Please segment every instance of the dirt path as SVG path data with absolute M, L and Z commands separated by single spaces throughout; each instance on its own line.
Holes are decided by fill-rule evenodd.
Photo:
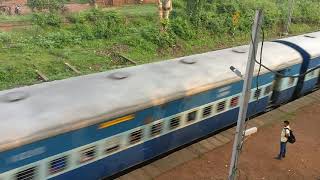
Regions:
M 281 124 L 272 124 L 259 130 L 257 134 L 249 138 L 246 142 L 240 160 L 240 174 L 239 179 L 244 180 L 251 180 L 255 179 L 268 180 L 320 180 L 320 103 L 304 107 L 296 112 L 296 115 L 291 117 L 291 127 L 293 128 L 297 138 L 296 144 L 288 144 L 288 150 L 287 157 L 280 161 L 273 158 L 278 154 L 279 148 L 279 139 L 281 128 Z M 232 143 L 230 143 L 205 154 L 198 158 L 179 166 L 172 170 L 157 177 L 156 180 L 167 180 L 171 179 L 178 180 L 187 180 L 226 179 L 229 168 L 230 159 L 231 155 Z
M 24 22 L 26 21 L 14 21 L 12 22 L 0 22 L 0 30 L 3 31 L 10 31 L 17 28 L 27 28 L 33 25 L 32 24 L 30 21 Z M 83 11 L 88 9 L 92 7 L 88 4 L 67 4 L 65 5 L 66 7 L 68 12 L 71 13 Z M 21 11 L 22 9 L 22 15 L 30 14 L 31 12 L 31 10 L 25 5 L 23 5 Z M 13 9 L 15 4 L 8 4 L 11 5 Z
M 92 7 L 88 4 L 66 4 L 66 9 L 67 7 L 68 12 L 78 12 L 89 9 Z
M 26 5 L 26 1 L 24 0 L 13 0 L 11 1 L 10 1 L 0 4 L 1 5 L 9 7 L 11 7 L 11 12 L 13 16 L 14 14 L 14 10 L 16 5 L 20 5 L 21 7 L 21 14 L 23 15 L 30 14 L 32 12 L 30 8 Z M 65 4 L 65 5 L 67 12 L 77 12 L 85 10 L 90 8 L 92 7 L 88 4 L 83 4 L 71 3 L 67 3 L 69 4 Z

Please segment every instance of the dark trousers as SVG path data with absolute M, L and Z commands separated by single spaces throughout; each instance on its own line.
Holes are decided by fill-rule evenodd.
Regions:
M 279 158 L 285 157 L 286 151 L 286 146 L 287 142 L 280 142 L 280 149 Z

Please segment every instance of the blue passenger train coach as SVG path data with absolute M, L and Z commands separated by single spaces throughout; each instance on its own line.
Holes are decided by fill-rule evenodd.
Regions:
M 110 176 L 169 151 L 219 130 L 236 122 L 239 109 L 239 103 L 243 82 L 228 69 L 231 65 L 244 72 L 247 59 L 249 45 L 232 48 L 216 51 L 149 64 L 40 84 L 0 92 L 0 180 L 75 179 L 99 179 Z M 284 75 L 298 75 L 303 74 L 309 70 L 320 65 L 320 31 L 308 34 L 292 37 L 271 42 L 266 42 L 263 51 L 262 63 L 273 70 Z M 283 77 L 263 69 L 258 77 L 258 64 L 255 69 L 248 114 L 250 116 L 263 112 L 271 105 L 280 105 L 313 90 L 319 82 L 319 69 L 298 77 Z

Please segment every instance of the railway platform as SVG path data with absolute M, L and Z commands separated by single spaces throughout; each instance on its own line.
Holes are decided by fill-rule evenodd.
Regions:
M 247 138 L 244 147 L 241 157 L 239 173 L 240 179 L 315 179 L 320 178 L 320 170 L 316 167 L 320 167 L 320 157 L 315 155 L 320 153 L 320 131 L 317 130 L 320 124 L 320 89 L 303 97 L 248 121 L 247 128 L 258 127 L 258 133 Z M 142 180 L 157 179 L 161 180 L 168 179 L 226 179 L 230 161 L 232 145 L 236 126 L 226 130 L 181 149 L 151 163 L 130 172 L 117 178 L 117 180 Z M 297 137 L 297 141 L 294 145 L 289 144 L 288 151 L 288 158 L 280 162 L 274 159 L 278 150 L 278 136 L 280 136 L 281 126 L 284 120 L 290 121 Z

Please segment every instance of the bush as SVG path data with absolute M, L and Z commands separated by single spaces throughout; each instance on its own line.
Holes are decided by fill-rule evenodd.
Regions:
M 82 40 L 81 39 L 80 37 L 75 35 L 68 31 L 57 31 L 53 32 L 50 32 L 44 35 L 39 35 L 34 38 L 34 42 L 39 46 L 47 48 L 62 48 L 67 45 L 74 44 L 80 44 L 78 43 Z
M 117 35 L 121 35 L 124 31 L 125 30 L 124 23 L 124 19 L 120 16 L 113 12 L 107 12 L 109 13 L 104 13 L 102 16 L 104 17 L 98 17 L 94 18 L 93 24 L 95 27 L 95 36 L 98 38 L 110 38 Z
M 75 24 L 79 23 L 81 24 L 86 22 L 86 18 L 84 14 L 82 13 L 74 13 L 76 14 L 71 14 L 67 16 L 66 15 L 66 19 L 68 20 L 68 22 Z
M 64 9 L 64 6 L 65 0 L 28 0 L 27 3 L 27 5 L 33 10 L 31 11 L 38 10 L 38 11 L 49 10 L 51 12 L 62 10 Z
M 255 12 L 256 9 L 262 9 L 264 14 L 263 22 L 265 27 L 270 28 L 274 27 L 276 25 L 285 17 L 286 17 L 286 13 L 288 10 L 286 3 L 282 2 L 279 4 L 276 3 L 271 1 L 261 0 L 254 1 L 250 0 L 244 0 L 243 2 L 239 4 L 241 8 L 241 14 L 243 14 L 243 17 L 247 19 L 252 22 Z M 243 20 L 240 22 L 242 23 L 245 21 Z
M 295 8 L 293 16 L 293 21 L 297 22 L 298 23 L 307 23 L 316 24 L 320 24 L 320 13 L 319 8 L 320 10 L 320 5 L 319 1 L 305 0 L 299 0 L 301 1 L 297 1 L 295 5 Z
M 12 39 L 10 34 L 5 32 L 0 32 L 0 43 L 6 44 L 11 43 L 11 41 Z
M 150 41 L 147 40 L 140 36 L 126 36 L 128 37 L 123 37 L 121 41 L 122 42 L 127 45 L 131 47 L 139 48 L 144 50 L 144 52 L 154 52 L 156 49 L 157 45 L 156 45 Z
M 79 37 L 83 40 L 94 40 L 95 38 L 95 34 L 93 29 L 92 26 L 91 26 L 87 24 L 76 24 L 72 29 L 73 32 Z
M 198 26 L 201 25 L 201 14 L 203 13 L 203 9 L 206 2 L 202 0 L 187 0 L 186 7 L 186 12 L 189 17 L 189 18 L 191 22 L 194 26 Z
M 174 33 L 181 38 L 187 40 L 193 38 L 195 36 L 195 32 L 193 27 L 192 27 L 188 21 L 182 18 L 179 18 L 172 20 L 170 23 L 171 28 Z
M 167 29 L 167 31 L 162 32 L 157 28 L 146 28 L 141 34 L 143 38 L 154 43 L 155 44 L 159 47 L 162 48 L 173 47 L 176 43 L 176 36 L 171 29 Z
M 225 24 L 227 20 L 225 15 L 216 15 L 212 13 L 208 13 L 208 14 L 203 15 L 202 20 L 203 18 L 203 24 L 204 28 L 210 31 L 211 32 L 224 34 L 225 33 L 228 31 L 228 27 L 226 27 L 226 24 Z
M 53 13 L 34 13 L 32 17 L 32 21 L 33 23 L 42 27 L 48 26 L 59 27 L 61 26 L 62 22 L 62 18 L 59 14 Z
M 103 20 L 105 15 L 105 12 L 104 12 L 99 9 L 94 9 L 96 8 L 92 9 L 86 13 L 85 12 L 85 16 L 84 14 L 86 20 L 90 22 L 96 22 L 100 20 Z
M 172 1 L 174 9 L 185 9 L 186 8 L 186 4 L 185 1 L 180 1 L 174 0 Z
M 71 23 L 69 27 L 62 26 L 63 19 L 58 13 L 38 13 L 33 15 L 33 22 L 42 27 L 50 26 L 55 28 L 56 32 L 45 32 L 51 29 L 44 28 L 37 29 L 37 33 L 41 34 L 37 39 L 36 44 L 46 47 L 60 47 L 89 40 L 106 39 L 128 37 L 125 42 L 131 45 L 135 42 L 142 44 L 147 42 L 161 48 L 167 48 L 175 45 L 178 37 L 186 41 L 193 40 L 197 37 L 197 32 L 203 32 L 207 34 L 214 33 L 215 36 L 233 35 L 240 34 L 244 35 L 251 31 L 251 27 L 256 9 L 264 9 L 264 27 L 267 31 L 283 25 L 278 22 L 284 22 L 287 18 L 288 6 L 287 2 L 275 0 L 246 0 L 236 1 L 214 0 L 177 0 L 172 2 L 174 3 L 174 8 L 170 16 L 170 21 L 164 21 L 161 25 L 167 29 L 165 32 L 159 31 L 157 24 L 157 16 L 139 17 L 125 17 L 114 12 L 106 11 L 99 9 L 93 9 L 83 12 L 70 14 L 66 18 Z M 318 11 L 320 5 L 317 0 L 302 0 L 296 2 L 294 10 L 293 23 L 299 23 L 314 24 L 320 22 L 320 11 Z M 11 37 L 0 37 L 0 42 L 9 41 Z M 136 37 L 142 37 L 142 41 L 137 41 Z M 45 2 L 43 1 L 36 1 L 29 0 L 29 2 Z M 151 23 L 153 27 L 148 27 Z M 62 2 L 62 0 L 57 0 L 57 1 Z

